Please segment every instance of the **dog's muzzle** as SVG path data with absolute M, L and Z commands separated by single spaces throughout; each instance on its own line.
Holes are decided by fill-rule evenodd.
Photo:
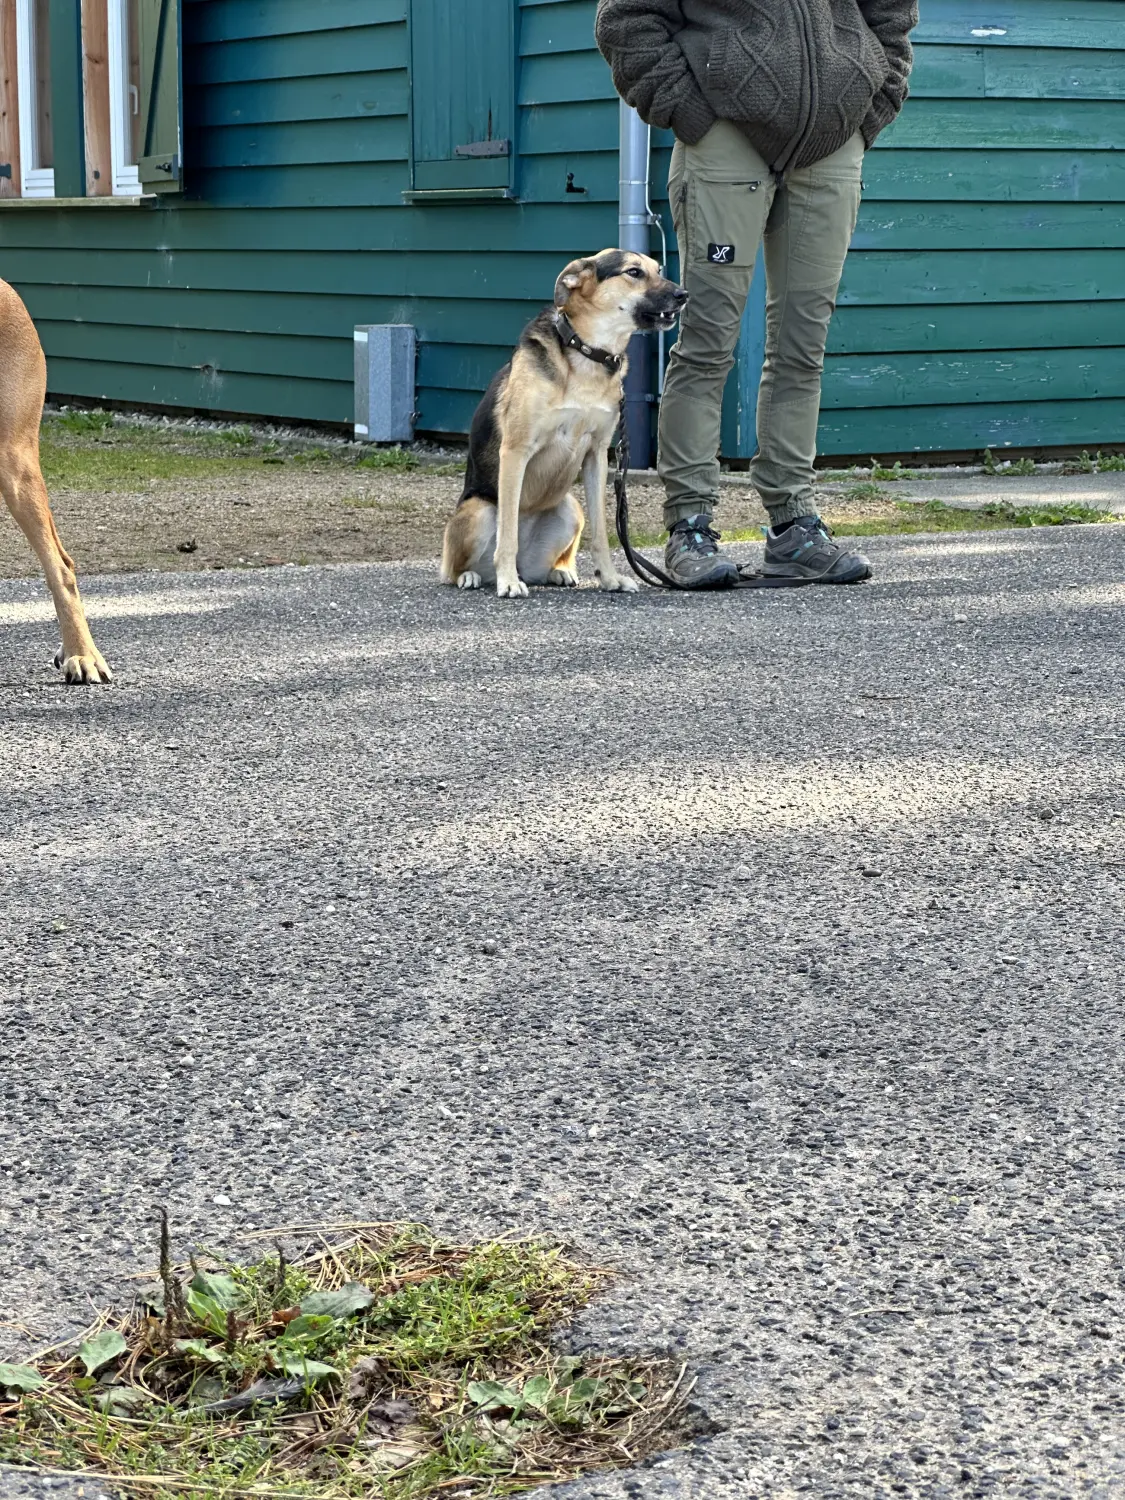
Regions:
M 688 292 L 684 288 L 666 282 L 666 289 L 649 293 L 637 306 L 635 316 L 636 325 L 642 329 L 668 330 L 673 327 L 689 298 Z

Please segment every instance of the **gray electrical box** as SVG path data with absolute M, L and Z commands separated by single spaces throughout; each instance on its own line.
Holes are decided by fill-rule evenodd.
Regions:
M 415 405 L 416 332 L 412 325 L 367 325 L 355 327 L 354 334 L 355 437 L 372 442 L 407 442 L 412 440 Z

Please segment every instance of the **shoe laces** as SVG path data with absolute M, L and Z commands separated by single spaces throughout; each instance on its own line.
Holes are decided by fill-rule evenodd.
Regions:
M 823 535 L 826 539 L 831 539 L 832 533 L 826 522 L 818 514 L 803 524 L 801 522 L 795 523 L 801 526 L 803 530 L 810 532 L 818 532 Z
M 721 533 L 707 525 L 686 525 L 682 523 L 674 528 L 674 533 L 684 547 L 703 556 L 714 555 L 718 550 L 718 544 L 721 539 Z

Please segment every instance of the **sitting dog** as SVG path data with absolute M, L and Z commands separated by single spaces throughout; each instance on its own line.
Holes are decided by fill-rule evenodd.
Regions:
M 62 644 L 55 660 L 69 683 L 98 683 L 111 681 L 111 672 L 92 639 L 77 585 L 74 563 L 63 548 L 55 526 L 39 461 L 39 432 L 46 387 L 46 364 L 38 335 L 22 301 L 8 284 L 0 280 L 0 490 L 13 516 L 26 535 L 43 568 L 62 632 Z
M 662 276 L 655 261 L 639 253 L 608 249 L 568 264 L 556 281 L 554 303 L 526 327 L 510 362 L 494 377 L 473 418 L 465 483 L 459 506 L 445 529 L 441 569 L 442 582 L 469 590 L 494 581 L 498 597 L 526 597 L 529 583 L 576 586 L 575 560 L 583 527 L 583 512 L 569 489 L 581 472 L 593 534 L 593 561 L 599 588 L 609 591 L 636 591 L 638 583 L 615 572 L 609 549 L 605 503 L 609 447 L 618 421 L 628 342 L 637 331 L 671 328 L 688 297 L 687 292 Z

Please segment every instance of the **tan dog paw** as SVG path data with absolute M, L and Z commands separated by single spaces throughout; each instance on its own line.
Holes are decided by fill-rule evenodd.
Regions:
M 576 572 L 572 569 L 563 567 L 551 570 L 544 579 L 545 585 L 568 588 L 574 588 L 578 586 L 578 578 Z
M 637 593 L 640 586 L 637 580 L 612 572 L 597 575 L 597 585 L 600 590 L 610 592 Z
M 528 587 L 517 575 L 504 575 L 498 574 L 496 586 L 497 597 L 504 598 L 518 598 L 527 597 L 529 592 Z

